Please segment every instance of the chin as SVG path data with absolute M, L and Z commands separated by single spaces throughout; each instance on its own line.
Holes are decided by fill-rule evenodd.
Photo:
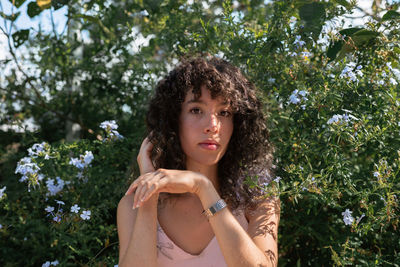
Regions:
M 210 158 L 206 159 L 202 158 L 193 158 L 191 159 L 199 164 L 207 166 L 212 166 L 218 164 L 218 163 L 220 160 L 220 158 Z

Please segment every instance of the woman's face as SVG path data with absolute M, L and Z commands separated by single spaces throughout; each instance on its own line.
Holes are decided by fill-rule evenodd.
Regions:
M 187 160 L 186 164 L 197 164 L 210 166 L 218 163 L 225 153 L 233 131 L 233 114 L 228 104 L 221 98 L 212 99 L 209 91 L 203 86 L 201 89 L 201 97 L 196 100 L 191 90 L 187 93 L 183 103 L 179 121 L 180 125 L 179 132 L 181 146 L 186 156 Z

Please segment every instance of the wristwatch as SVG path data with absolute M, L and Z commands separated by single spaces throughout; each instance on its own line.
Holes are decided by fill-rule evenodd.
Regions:
M 227 205 L 223 199 L 220 199 L 213 205 L 209 208 L 203 211 L 202 214 L 206 214 L 205 215 L 207 218 L 208 219 L 213 216 L 213 215 L 227 206 Z

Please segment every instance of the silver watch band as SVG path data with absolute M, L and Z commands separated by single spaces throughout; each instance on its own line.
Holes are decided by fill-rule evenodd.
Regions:
M 209 208 L 203 211 L 202 214 L 206 214 L 205 215 L 207 218 L 208 219 L 213 216 L 213 215 L 227 206 L 227 205 L 223 199 L 220 199 L 213 205 Z

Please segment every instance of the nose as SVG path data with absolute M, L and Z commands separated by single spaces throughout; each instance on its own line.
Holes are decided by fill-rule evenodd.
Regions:
M 208 122 L 205 128 L 205 133 L 209 133 L 210 132 L 214 133 L 218 131 L 219 129 L 220 123 L 216 115 L 212 114 L 210 117 Z

